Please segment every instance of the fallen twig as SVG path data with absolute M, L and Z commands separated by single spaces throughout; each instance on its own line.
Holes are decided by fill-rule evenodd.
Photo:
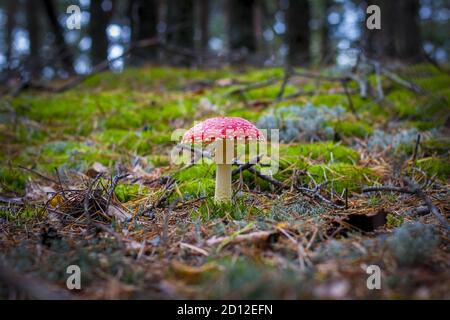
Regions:
M 23 198 L 19 197 L 7 197 L 0 195 L 0 202 L 4 202 L 9 204 L 18 205 L 23 205 L 24 203 L 24 202 Z
M 448 230 L 450 230 L 450 228 L 445 218 L 440 212 L 438 208 L 432 203 L 430 199 L 423 191 L 420 187 L 415 184 L 412 180 L 407 177 L 404 177 L 403 180 L 411 189 L 412 192 L 416 195 L 423 200 L 429 209 L 429 211 L 433 213 L 442 225 Z
M 58 181 L 57 181 L 42 174 L 32 169 L 19 165 L 18 164 L 18 168 L 28 171 L 38 176 L 43 179 L 53 183 L 56 184 L 58 184 Z
M 398 192 L 401 193 L 411 194 L 415 195 L 423 200 L 427 206 L 430 212 L 434 214 L 442 225 L 448 230 L 450 229 L 448 224 L 444 216 L 443 217 L 438 208 L 434 206 L 430 199 L 423 191 L 420 187 L 415 184 L 412 180 L 407 177 L 404 177 L 403 180 L 408 187 L 383 186 L 363 188 L 362 192 L 364 193 L 378 191 Z
M 187 243 L 181 242 L 180 243 L 180 247 L 182 248 L 186 248 L 198 253 L 199 253 L 205 256 L 209 256 L 209 255 L 208 251 L 205 250 L 196 246 Z
M 247 91 L 249 91 L 262 88 L 269 86 L 278 82 L 283 78 L 279 77 L 274 77 L 267 80 L 259 82 L 249 84 L 245 86 L 239 87 L 228 92 L 227 95 L 229 96 L 237 94 L 241 94 Z
M 239 234 L 234 236 L 224 237 L 214 237 L 207 240 L 206 243 L 208 246 L 212 246 L 218 244 L 222 244 L 221 247 L 222 248 L 228 244 L 233 243 L 238 243 L 246 241 L 255 242 L 267 240 L 270 236 L 276 233 L 275 231 L 257 231 L 252 233 L 244 234 Z
M 232 174 L 233 176 L 257 164 L 261 160 L 262 156 L 260 155 L 258 155 L 258 156 L 254 158 L 243 164 L 240 164 L 239 167 L 232 171 Z
M 351 96 L 349 92 L 347 82 L 349 80 L 342 80 L 341 83 L 344 89 L 344 91 L 348 101 L 349 107 L 351 111 L 355 116 L 359 121 L 360 119 L 360 118 L 355 109 L 353 103 Z

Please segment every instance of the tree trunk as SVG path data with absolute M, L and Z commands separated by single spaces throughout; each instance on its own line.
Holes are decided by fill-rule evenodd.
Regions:
M 419 23 L 419 17 L 418 13 L 420 8 L 419 0 L 397 0 L 398 12 L 401 12 L 400 19 L 400 23 L 398 23 L 398 34 L 396 38 L 396 53 L 398 58 L 404 60 L 414 62 L 418 62 L 424 59 L 422 44 L 421 33 Z
M 7 13 L 6 36 L 6 57 L 8 72 L 8 76 L 10 75 L 11 69 L 13 56 L 12 54 L 14 41 L 13 37 L 13 33 L 16 21 L 15 17 L 17 10 L 17 4 L 19 4 L 15 1 L 8 1 L 7 8 Z
M 422 44 L 418 20 L 419 0 L 398 0 L 394 1 L 388 0 L 374 0 L 369 3 L 374 4 L 379 6 L 381 10 L 381 29 L 369 30 L 365 27 L 365 49 L 367 54 L 371 57 L 377 59 L 399 60 L 403 62 L 417 62 L 424 59 L 422 48 Z
M 243 51 L 246 53 L 254 53 L 257 49 L 257 43 L 254 31 L 254 9 L 255 0 L 230 0 L 227 2 L 228 8 L 227 7 L 228 15 L 228 25 L 229 45 L 230 51 Z
M 289 0 L 289 7 L 286 13 L 286 25 L 287 23 L 286 41 L 289 48 L 288 55 L 288 64 L 294 66 L 304 66 L 310 62 L 310 29 L 309 25 L 310 17 L 310 6 L 308 0 Z
M 39 20 L 39 7 L 38 3 L 34 0 L 26 0 L 26 7 L 27 27 L 29 38 L 30 48 L 30 52 L 29 56 L 27 60 L 27 68 L 30 73 L 30 78 L 36 78 L 40 76 L 41 66 L 40 48 L 41 48 L 40 38 L 39 29 L 40 31 Z
M 206 57 L 208 52 L 209 38 L 209 0 L 198 0 L 197 2 L 199 18 L 200 23 L 199 24 L 200 37 L 199 44 L 201 60 L 204 61 Z
M 92 40 L 92 44 L 90 53 L 91 57 L 91 61 L 93 65 L 96 65 L 107 59 L 108 53 L 108 46 L 107 29 L 109 21 L 110 13 L 103 10 L 102 5 L 102 1 L 91 1 L 90 6 L 90 16 L 91 16 L 89 28 L 89 32 Z
M 53 33 L 55 37 L 55 42 L 57 50 L 57 54 L 62 64 L 63 69 L 71 74 L 73 71 L 73 59 L 72 54 L 67 45 L 64 38 L 63 29 L 59 24 L 54 4 L 52 0 L 43 0 L 45 10 Z
M 322 0 L 320 4 L 321 8 L 320 17 L 319 16 L 320 24 L 319 28 L 320 36 L 320 53 L 321 51 L 320 63 L 326 65 L 330 65 L 334 63 L 335 56 L 333 48 L 331 44 L 330 33 L 330 27 L 328 21 L 328 12 L 332 4 L 332 0 Z
M 195 7 L 194 0 L 185 0 L 181 1 L 173 0 L 167 0 L 167 30 L 168 28 L 167 40 L 168 44 L 172 46 L 171 51 L 175 53 L 173 63 L 178 64 L 188 65 L 192 63 L 191 59 L 186 59 L 186 56 L 178 55 L 177 56 L 176 51 L 183 51 L 183 50 L 191 52 L 195 49 L 194 40 L 195 23 L 194 19 Z
M 253 7 L 253 32 L 255 37 L 256 49 L 257 54 L 258 52 L 258 56 L 257 60 L 259 60 L 259 61 L 263 58 L 265 51 L 264 41 L 263 34 L 263 7 L 262 9 L 263 4 L 261 0 L 255 0 Z
M 159 6 L 159 0 L 130 0 L 129 7 L 129 13 L 132 37 L 131 35 L 132 42 L 136 42 L 144 39 L 148 39 L 157 37 L 158 12 Z M 158 49 L 154 46 L 151 47 L 134 49 L 131 55 L 131 63 L 135 65 L 139 65 L 143 63 L 154 62 L 158 56 Z

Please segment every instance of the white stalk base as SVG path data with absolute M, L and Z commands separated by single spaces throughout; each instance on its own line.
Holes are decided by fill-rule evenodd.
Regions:
M 215 196 L 215 202 L 230 202 L 232 194 L 232 186 L 231 182 L 232 182 L 231 176 L 232 170 L 232 164 L 217 164 L 216 173 Z

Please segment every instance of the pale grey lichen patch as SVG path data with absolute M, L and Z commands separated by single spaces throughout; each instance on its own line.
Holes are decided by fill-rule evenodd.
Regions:
M 390 250 L 400 265 L 408 266 L 424 262 L 428 259 L 439 244 L 439 238 L 434 229 L 435 226 L 423 224 L 419 222 L 412 222 L 404 224 L 395 230 L 393 234 L 389 237 L 387 242 Z

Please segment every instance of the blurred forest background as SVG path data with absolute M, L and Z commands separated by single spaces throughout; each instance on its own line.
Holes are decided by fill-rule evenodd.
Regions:
M 72 74 L 87 74 L 104 61 L 108 61 L 106 67 L 119 72 L 129 65 L 153 64 L 212 67 L 227 64 L 251 64 L 259 66 L 281 66 L 287 64 L 295 66 L 313 66 L 336 65 L 344 68 L 355 64 L 359 52 L 376 59 L 403 62 L 416 62 L 427 61 L 435 64 L 448 61 L 450 46 L 450 2 L 446 0 L 377 0 L 371 1 L 351 0 L 319 0 L 315 1 L 299 0 L 145 0 L 81 0 L 77 1 L 53 0 L 29 0 L 9 1 L 1 0 L 0 5 L 0 62 L 1 80 L 19 78 L 23 80 L 65 78 Z M 366 9 L 369 4 L 377 4 L 381 9 L 382 29 L 369 31 L 366 27 Z M 77 5 L 81 10 L 80 29 L 69 30 L 66 21 L 70 16 L 66 11 L 69 5 Z
M 263 298 L 292 299 L 450 299 L 450 248 L 449 244 L 450 182 L 450 0 L 67 0 L 0 0 L 0 299 L 149 299 L 243 299 Z M 216 166 L 211 160 L 187 166 L 173 161 L 172 152 L 186 148 L 174 134 L 202 120 L 219 116 L 244 118 L 262 129 L 280 129 L 278 172 L 264 175 L 270 157 L 258 157 L 257 165 L 236 160 L 233 174 L 233 203 L 214 202 Z M 68 265 L 78 265 L 82 271 L 82 290 L 67 290 Z M 381 30 L 366 29 L 367 6 L 375 4 L 381 8 Z M 382 269 L 382 290 L 369 289 L 367 267 L 374 264 Z M 73 16 L 67 12 L 70 6 L 80 8 L 80 29 L 71 29 Z

